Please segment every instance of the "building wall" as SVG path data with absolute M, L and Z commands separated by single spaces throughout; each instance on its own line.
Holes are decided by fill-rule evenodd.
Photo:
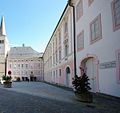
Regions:
M 1 35 L 0 38 L 0 80 L 4 74 L 5 76 L 5 63 L 6 57 L 8 50 L 8 44 L 7 37 L 3 35 Z M 3 42 L 2 43 L 2 41 L 3 41 Z
M 12 73 L 11 75 L 13 80 L 14 80 L 18 77 L 20 77 L 22 81 L 22 76 L 23 77 L 28 77 L 30 79 L 31 72 L 33 72 L 34 77 L 37 77 L 37 81 L 39 81 L 43 80 L 43 59 L 41 58 L 32 58 L 30 59 L 8 59 L 7 68 L 7 70 L 12 72 Z
M 94 92 L 98 92 L 111 95 L 120 97 L 120 43 L 119 45 L 120 39 L 120 25 L 119 23 L 116 27 L 114 20 L 115 20 L 114 13 L 115 6 L 112 4 L 116 1 L 114 0 L 74 0 L 75 4 L 75 12 L 76 18 L 75 16 L 76 26 L 76 58 L 77 76 L 81 76 L 80 70 L 80 66 L 82 66 L 89 77 L 91 85 L 92 90 L 90 91 Z M 72 86 L 72 77 L 74 77 L 74 73 L 73 48 L 73 21 L 72 14 L 73 16 L 72 7 L 66 6 L 66 7 L 58 23 L 57 27 L 56 27 L 43 55 L 44 59 L 44 67 L 45 81 L 56 83 L 70 87 Z M 59 31 L 61 31 L 62 39 L 61 50 L 62 48 L 62 57 L 61 61 L 58 62 L 60 63 L 54 63 L 55 51 L 59 50 L 55 47 L 55 41 Z M 67 39 L 68 39 L 69 51 L 69 56 L 65 57 L 64 55 L 65 43 L 67 43 Z M 66 82 L 67 76 L 66 71 L 67 67 L 69 67 L 72 74 L 69 80 L 70 85 Z M 68 25 L 68 34 L 65 34 L 64 31 L 66 19 L 67 19 Z M 61 70 L 62 75 L 58 76 L 58 72 L 60 68 Z M 50 56 L 52 60 L 50 65 L 49 67 L 49 62 Z M 118 4 L 117 7 L 119 7 L 120 8 Z
M 61 17 L 61 18 L 56 27 L 46 48 L 43 56 L 44 60 L 44 80 L 48 82 L 53 83 L 70 87 L 72 87 L 71 81 L 72 83 L 72 77 L 74 76 L 73 63 L 73 49 L 72 26 L 72 10 L 68 7 L 66 7 L 66 9 L 64 13 Z M 70 74 L 67 75 L 66 70 L 68 66 L 70 70 Z
M 12 76 L 13 81 L 14 80 L 19 77 L 20 77 L 21 80 L 24 80 L 22 79 L 26 80 L 26 78 L 29 78 L 31 81 L 33 77 L 36 78 L 37 81 L 39 81 L 43 80 L 43 74 L 44 76 L 43 70 L 44 66 L 43 68 L 43 60 L 42 55 L 44 54 L 40 53 L 39 53 L 31 48 L 32 47 L 26 47 L 23 43 L 23 46 L 21 47 L 11 47 L 9 53 L 8 51 L 7 64 L 7 72 L 10 71 L 12 72 L 11 76 Z
M 77 21 L 76 22 L 76 38 L 83 29 L 84 33 L 84 48 L 81 50 L 77 51 L 77 72 L 79 76 L 80 74 L 79 66 L 83 66 L 82 64 L 83 60 L 84 62 L 84 66 L 89 59 L 90 58 L 94 58 L 95 62 L 95 71 L 94 79 L 96 82 L 96 87 L 94 92 L 98 92 L 116 96 L 120 97 L 120 85 L 118 82 L 118 78 L 116 77 L 119 76 L 120 76 L 120 73 L 117 75 L 117 68 L 119 71 L 120 69 L 120 68 L 118 69 L 117 62 L 116 51 L 120 49 L 120 43 L 119 45 L 120 39 L 120 29 L 114 30 L 113 21 L 113 17 L 112 13 L 113 11 L 112 4 L 113 0 L 93 0 L 93 1 L 89 7 L 88 0 L 85 1 L 83 0 L 83 14 L 81 18 Z M 100 16 L 101 22 L 100 21 L 101 28 L 102 34 L 101 32 L 102 37 L 98 40 L 92 43 L 91 42 L 90 26 L 91 24 L 95 19 L 95 18 L 99 16 Z M 76 6 L 79 1 L 80 0 L 76 0 Z M 86 61 L 84 61 L 85 60 L 86 58 Z

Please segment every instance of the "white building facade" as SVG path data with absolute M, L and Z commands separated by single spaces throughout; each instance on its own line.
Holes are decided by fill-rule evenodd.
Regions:
M 120 0 L 76 0 L 75 4 L 76 10 L 76 47 L 77 55 L 76 53 L 77 67 L 77 74 L 80 75 L 80 71 L 79 68 L 80 66 L 84 68 L 86 72 L 86 73 L 89 77 L 92 90 L 92 92 L 97 92 L 111 95 L 120 97 Z
M 76 69 L 78 77 L 79 76 L 81 76 L 79 67 L 83 67 L 86 73 L 89 77 L 92 90 L 90 91 L 95 92 L 102 93 L 115 96 L 120 97 L 120 41 L 120 0 L 74 0 L 75 14 L 75 22 L 76 30 L 75 34 L 76 34 L 75 38 L 76 42 L 76 65 L 77 69 Z M 72 77 L 74 77 L 74 56 L 73 58 L 74 51 L 73 44 L 74 40 L 73 33 L 73 8 L 68 5 L 67 5 L 55 29 L 47 46 L 43 56 L 44 58 L 44 76 L 46 81 L 60 84 L 70 87 L 72 86 Z M 64 55 L 68 53 L 67 57 Z M 68 50 L 68 52 L 67 53 L 64 51 Z M 67 33 L 64 31 L 68 31 Z
M 40 53 L 39 53 L 34 50 L 30 47 L 25 47 L 24 45 L 21 47 L 11 47 L 9 53 L 8 51 L 7 66 L 7 72 L 10 71 L 13 73 L 11 75 L 13 80 L 16 80 L 19 76 L 20 80 L 25 81 L 29 80 L 32 81 L 43 81 L 43 60 L 42 55 L 44 54 Z

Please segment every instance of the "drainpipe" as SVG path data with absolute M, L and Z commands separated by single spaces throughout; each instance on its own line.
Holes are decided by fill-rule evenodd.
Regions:
M 74 2 L 73 1 L 75 0 L 68 0 L 68 5 L 73 8 L 73 31 L 74 35 L 73 33 L 74 37 L 73 36 L 74 40 L 74 76 L 76 77 L 77 76 L 76 69 L 76 26 L 75 22 L 76 24 L 75 19 L 75 9 Z
M 7 73 L 7 61 L 8 53 L 5 58 L 5 77 Z

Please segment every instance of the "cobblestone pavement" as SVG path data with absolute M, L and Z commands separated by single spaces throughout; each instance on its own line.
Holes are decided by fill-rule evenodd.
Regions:
M 84 103 L 77 101 L 72 91 L 68 91 L 57 87 L 40 82 L 28 82 L 30 83 L 24 82 L 13 82 L 13 87 L 11 88 L 3 88 L 3 86 L 0 86 L 0 113 L 120 113 L 120 99 L 113 98 L 109 97 L 103 97 L 94 95 L 94 99 L 93 103 Z

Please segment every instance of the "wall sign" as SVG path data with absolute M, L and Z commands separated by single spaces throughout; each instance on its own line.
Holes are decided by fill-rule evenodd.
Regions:
M 112 62 L 108 62 L 100 63 L 100 69 L 115 68 L 116 66 L 116 61 L 110 61 Z

